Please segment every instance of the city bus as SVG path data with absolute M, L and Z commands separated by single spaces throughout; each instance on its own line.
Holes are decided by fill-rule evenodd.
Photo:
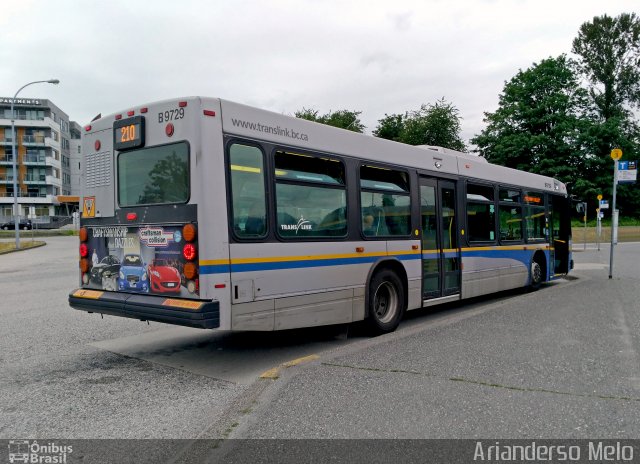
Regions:
M 82 209 L 79 250 L 79 286 L 69 294 L 69 306 L 82 311 L 209 329 L 248 331 L 268 331 L 364 321 L 374 334 L 395 331 L 405 312 L 520 287 L 533 288 L 566 275 L 572 269 L 570 207 L 566 186 L 558 180 L 487 163 L 483 158 L 439 147 L 405 145 L 216 98 L 190 97 L 137 106 L 98 119 L 83 128 Z

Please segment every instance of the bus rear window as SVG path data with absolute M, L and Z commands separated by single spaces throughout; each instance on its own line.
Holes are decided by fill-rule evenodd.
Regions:
M 189 200 L 189 146 L 185 141 L 174 144 L 152 147 L 120 153 L 118 157 L 117 168 L 119 203 L 121 207 L 156 204 L 185 203 Z

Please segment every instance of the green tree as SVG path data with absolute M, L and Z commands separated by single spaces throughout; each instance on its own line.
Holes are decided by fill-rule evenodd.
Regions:
M 615 18 L 606 15 L 595 17 L 592 22 L 585 22 L 579 29 L 578 36 L 574 39 L 572 50 L 579 58 L 578 62 L 581 72 L 588 78 L 590 85 L 589 90 L 595 104 L 604 120 L 625 114 L 624 105 L 640 106 L 640 19 L 633 13 L 624 13 Z
M 365 127 L 360 120 L 361 111 L 339 110 L 334 112 L 332 111 L 323 115 L 319 115 L 319 111 L 311 108 L 304 108 L 294 113 L 295 117 L 328 125 L 357 132 L 362 133 Z
M 518 169 L 555 177 L 564 182 L 573 183 L 582 193 L 592 187 L 592 180 L 583 177 L 584 159 L 589 143 L 588 135 L 593 122 L 588 116 L 588 100 L 586 91 L 580 86 L 573 62 L 563 54 L 557 58 L 548 58 L 524 71 L 520 70 L 504 87 L 499 97 L 499 108 L 493 113 L 485 113 L 486 128 L 470 141 L 477 146 L 477 151 L 490 162 Z
M 579 69 L 588 83 L 588 88 L 597 122 L 588 133 L 587 137 L 591 151 L 586 160 L 585 172 L 593 185 L 588 193 L 590 197 L 598 193 L 610 194 L 612 185 L 612 162 L 609 156 L 611 149 L 615 147 L 622 148 L 625 159 L 638 159 L 640 144 L 640 130 L 631 108 L 640 106 L 640 20 L 635 13 L 624 13 L 614 18 L 604 15 L 582 24 L 573 43 L 572 51 L 578 56 Z M 619 188 L 619 205 L 623 215 L 640 215 L 640 193 L 635 185 L 624 185 Z
M 378 125 L 373 132 L 374 136 L 413 145 L 434 145 L 465 152 L 466 146 L 460 136 L 461 120 L 458 109 L 443 98 L 434 104 L 422 105 L 420 109 L 416 111 L 408 112 L 403 115 L 396 114 L 388 115 L 378 121 Z

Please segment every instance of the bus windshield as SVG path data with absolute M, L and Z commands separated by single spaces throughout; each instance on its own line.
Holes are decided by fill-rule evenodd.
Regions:
M 119 202 L 121 207 L 155 204 L 186 203 L 189 198 L 189 146 L 185 141 L 173 144 L 158 146 L 123 152 L 118 155 L 118 184 Z

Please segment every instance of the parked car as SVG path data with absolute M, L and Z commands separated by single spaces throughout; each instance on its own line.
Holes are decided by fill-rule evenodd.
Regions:
M 136 254 L 126 254 L 121 263 L 117 281 L 118 290 L 125 291 L 134 291 L 147 293 L 149 288 L 148 284 L 146 268 L 140 255 Z
M 105 290 L 116 291 L 116 281 L 121 265 L 117 257 L 110 255 L 105 257 L 97 264 L 91 268 L 90 277 L 91 281 L 101 286 Z
M 32 228 L 32 222 L 29 220 L 20 220 L 19 225 L 19 229 L 22 230 L 31 230 Z M 14 220 L 9 222 L 3 223 L 4 224 L 0 225 L 0 229 L 5 230 L 15 230 L 15 224 Z
M 179 272 L 175 267 L 171 266 L 167 260 L 159 259 L 155 259 L 148 268 L 148 273 L 151 291 L 161 293 L 180 293 L 181 283 L 181 276 Z

